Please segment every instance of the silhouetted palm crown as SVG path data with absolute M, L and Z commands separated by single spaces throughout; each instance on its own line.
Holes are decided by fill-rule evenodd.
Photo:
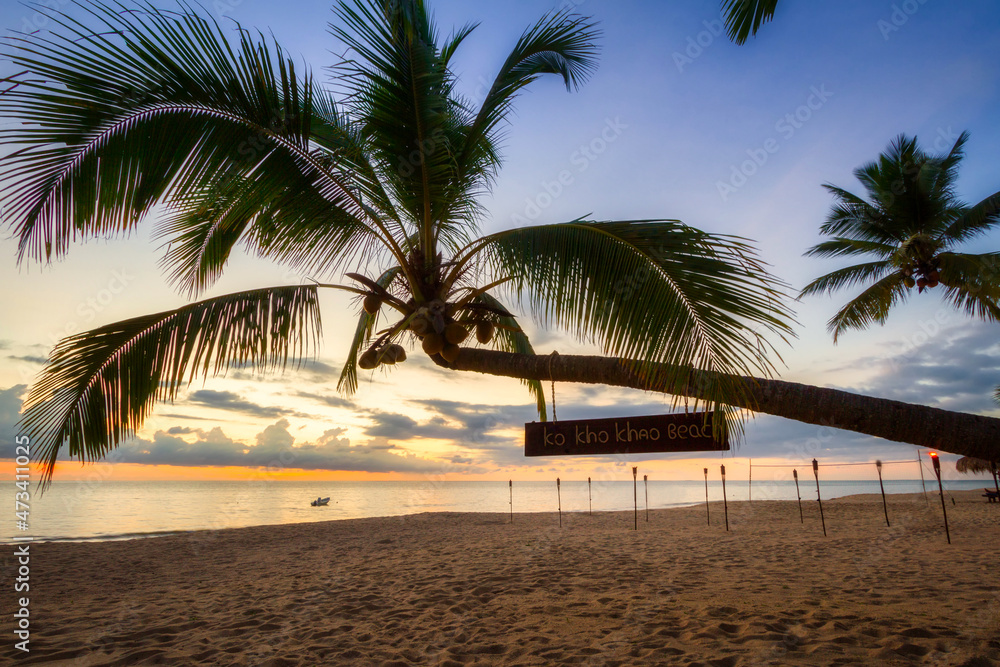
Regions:
M 919 292 L 940 287 L 945 299 L 970 314 L 988 320 L 1000 320 L 1000 253 L 972 254 L 956 252 L 953 247 L 984 233 L 1000 221 L 1000 192 L 970 207 L 955 195 L 955 182 L 968 135 L 964 132 L 946 155 L 932 156 L 919 149 L 916 139 L 901 135 L 892 141 L 878 160 L 860 167 L 854 174 L 866 189 L 867 200 L 835 186 L 825 185 L 837 201 L 820 231 L 831 238 L 809 249 L 808 256 L 872 256 L 874 261 L 846 267 L 817 278 L 802 290 L 801 297 L 863 285 L 863 292 L 846 304 L 827 324 L 835 339 L 847 329 L 863 329 L 873 323 L 884 324 L 893 306 L 908 299 L 914 288 Z

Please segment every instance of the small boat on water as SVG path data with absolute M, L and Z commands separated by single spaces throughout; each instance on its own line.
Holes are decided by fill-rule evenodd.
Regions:
M 327 506 L 330 500 L 330 497 L 323 498 L 319 497 L 311 502 L 311 506 Z

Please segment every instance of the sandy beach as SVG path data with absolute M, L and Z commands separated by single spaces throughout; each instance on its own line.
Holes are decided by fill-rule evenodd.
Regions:
M 725 529 L 722 503 L 713 503 L 708 526 L 705 506 L 651 511 L 648 524 L 640 507 L 638 531 L 633 530 L 633 513 L 564 514 L 561 529 L 557 514 L 494 514 L 434 514 L 236 529 L 115 542 L 34 544 L 31 548 L 31 653 L 26 657 L 12 648 L 10 592 L 4 594 L 4 656 L 23 664 L 78 665 L 189 664 L 224 665 L 806 665 L 902 664 L 983 666 L 1000 664 L 1000 506 L 986 503 L 980 492 L 956 492 L 948 506 L 952 545 L 946 543 L 938 496 L 889 496 L 889 529 L 878 494 L 823 501 L 828 537 L 823 536 L 817 503 L 804 501 L 804 524 L 794 501 L 729 503 L 730 532 Z M 16 567 L 7 547 L 3 561 L 7 573 Z

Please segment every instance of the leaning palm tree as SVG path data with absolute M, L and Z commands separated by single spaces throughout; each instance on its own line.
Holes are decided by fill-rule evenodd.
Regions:
M 825 185 L 837 201 L 820 231 L 831 238 L 812 247 L 806 254 L 821 257 L 870 257 L 872 261 L 839 269 L 810 282 L 801 292 L 801 296 L 833 292 L 860 285 L 864 290 L 840 309 L 827 325 L 835 341 L 848 329 L 864 329 L 873 323 L 884 324 L 894 305 L 907 301 L 915 287 L 918 293 L 939 287 L 945 299 L 968 314 L 990 321 L 1000 320 L 1000 253 L 971 254 L 954 251 L 955 246 L 982 235 L 1000 223 L 1000 191 L 971 206 L 958 199 L 954 186 L 968 134 L 963 133 L 947 154 L 935 157 L 918 148 L 917 139 L 901 135 L 892 141 L 879 159 L 856 169 L 855 175 L 865 188 L 867 200 L 838 187 Z
M 451 58 L 476 27 L 469 24 L 442 40 L 422 0 L 357 0 L 337 4 L 334 34 L 351 48 L 336 70 L 336 94 L 321 87 L 276 44 L 241 28 L 232 40 L 217 23 L 188 8 L 163 12 L 147 4 L 113 4 L 95 1 L 82 4 L 89 16 L 82 21 L 48 10 L 56 31 L 8 37 L 4 54 L 21 69 L 0 97 L 0 114 L 14 123 L 1 137 L 12 152 L 2 158 L 2 202 L 18 242 L 19 260 L 48 262 L 67 254 L 74 239 L 126 235 L 162 206 L 155 230 L 164 243 L 163 269 L 177 289 L 195 299 L 214 284 L 237 247 L 314 277 L 311 284 L 260 289 L 195 301 L 181 308 L 107 325 L 59 341 L 26 402 L 22 421 L 49 480 L 62 447 L 83 460 L 96 460 L 135 434 L 157 401 L 172 400 L 194 376 L 213 376 L 240 364 L 272 369 L 312 352 L 321 334 L 318 294 L 322 287 L 357 294 L 360 316 L 339 382 L 343 392 L 356 391 L 359 371 L 398 366 L 413 344 L 445 367 L 459 360 L 470 333 L 483 346 L 533 359 L 534 352 L 513 310 L 524 306 L 543 326 L 556 326 L 600 345 L 616 364 L 638 378 L 658 377 L 676 388 L 693 386 L 716 415 L 716 428 L 740 427 L 728 406 L 751 403 L 750 389 L 740 376 L 772 373 L 770 336 L 787 337 L 791 331 L 781 283 L 770 276 L 745 240 L 702 233 L 675 220 L 600 222 L 583 219 L 480 235 L 478 225 L 485 213 L 478 197 L 493 184 L 500 164 L 500 140 L 516 95 L 542 75 L 558 75 L 570 90 L 583 82 L 595 67 L 597 31 L 590 20 L 563 12 L 548 14 L 522 34 L 479 105 L 457 93 Z M 539 378 L 526 380 L 544 419 L 545 407 Z M 590 369 L 589 381 L 602 382 L 600 370 Z

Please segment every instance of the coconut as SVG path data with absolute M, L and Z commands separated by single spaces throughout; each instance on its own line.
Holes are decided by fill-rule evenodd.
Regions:
M 440 354 L 447 362 L 454 362 L 457 358 L 461 349 L 458 345 L 449 343 L 442 348 Z
M 404 348 L 397 344 L 393 344 L 388 347 L 387 355 L 396 363 L 400 363 L 406 360 L 406 352 Z
M 482 321 L 477 323 L 476 328 L 476 338 L 481 344 L 485 344 L 489 343 L 493 336 L 495 331 L 495 327 L 493 323 L 488 321 Z
M 377 295 L 373 294 L 369 294 L 364 298 L 363 307 L 366 313 L 373 314 L 379 310 L 382 304 L 382 299 Z
M 446 342 L 443 336 L 435 332 L 431 332 L 424 337 L 422 343 L 422 347 L 425 353 L 431 356 L 441 353 L 445 346 Z
M 927 288 L 932 288 L 936 287 L 939 283 L 938 279 L 930 278 L 927 282 Z
M 410 328 L 413 333 L 421 337 L 432 331 L 432 325 L 425 317 L 415 317 L 410 324 Z
M 468 332 L 464 326 L 456 322 L 451 322 L 445 328 L 444 334 L 447 342 L 456 345 L 461 343 L 468 337 Z
M 358 367 L 364 370 L 371 370 L 377 367 L 379 364 L 377 353 L 372 349 L 368 349 L 358 360 Z
M 906 276 L 903 280 L 904 285 L 908 288 L 912 288 L 915 286 L 916 282 L 911 276 Z

